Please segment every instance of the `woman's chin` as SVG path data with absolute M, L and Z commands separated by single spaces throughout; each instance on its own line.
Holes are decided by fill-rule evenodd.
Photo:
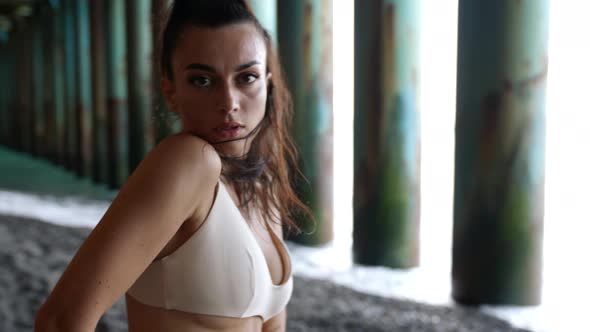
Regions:
M 244 141 L 236 141 L 232 142 L 217 144 L 213 145 L 219 154 L 225 157 L 232 157 L 236 158 L 238 157 L 242 157 L 246 155 L 248 151 L 244 146 Z

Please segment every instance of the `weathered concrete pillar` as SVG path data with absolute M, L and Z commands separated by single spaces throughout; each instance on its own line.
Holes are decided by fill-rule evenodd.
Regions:
M 11 95 L 10 86 L 15 77 L 11 69 L 14 64 L 13 64 L 10 46 L 7 40 L 4 42 L 0 42 L 0 144 L 7 146 L 10 146 L 10 127 L 12 124 L 10 114 L 10 103 Z
M 16 36 L 18 46 L 17 65 L 18 69 L 17 92 L 18 99 L 17 118 L 14 134 L 17 149 L 23 152 L 33 153 L 33 118 L 32 114 L 33 110 L 32 68 L 33 56 L 33 31 L 31 27 L 24 25 L 21 21 L 18 25 Z
M 125 2 L 118 0 L 106 0 L 107 8 L 105 17 L 107 30 L 107 79 L 108 83 L 107 88 L 107 113 L 109 133 L 108 137 L 109 165 L 109 178 L 108 183 L 111 188 L 118 188 L 123 185 L 129 174 L 129 162 L 128 107 L 127 74 L 126 24 L 125 11 Z
M 77 43 L 76 40 L 76 21 L 75 0 L 64 0 L 63 14 L 64 48 L 64 102 L 65 124 L 65 137 L 66 167 L 70 170 L 75 172 L 80 166 L 80 160 L 78 157 L 78 151 L 80 150 L 79 125 L 76 109 L 76 98 L 79 87 L 76 82 L 77 63 L 79 60 L 76 54 Z
M 51 15 L 51 7 L 47 5 L 42 5 L 39 9 L 39 15 L 34 19 L 41 25 L 42 33 L 41 49 L 42 51 L 42 70 L 43 80 L 41 83 L 43 91 L 43 98 L 41 101 L 41 110 L 43 118 L 37 125 L 43 131 L 39 140 L 38 149 L 42 157 L 51 161 L 55 150 L 54 146 L 55 136 L 53 136 L 55 116 L 53 86 L 54 77 L 53 58 L 53 31 Z
M 41 53 L 42 57 L 41 66 L 42 64 L 42 80 L 40 81 L 42 93 L 41 108 L 40 112 L 42 116 L 38 125 L 42 131 L 40 140 L 37 145 L 37 149 L 42 157 L 51 161 L 54 161 L 55 151 L 55 105 L 54 85 L 55 77 L 54 58 L 55 52 L 53 51 L 54 43 L 54 36 L 52 15 L 50 6 L 42 6 L 39 15 L 35 20 L 40 24 L 42 31 Z
M 78 153 L 78 157 L 81 162 L 78 166 L 77 173 L 81 176 L 88 177 L 92 177 L 94 155 L 92 134 L 93 130 L 92 91 L 91 58 L 91 45 L 89 0 L 76 0 L 76 46 L 77 68 L 76 84 L 77 86 L 76 103 L 78 119 L 78 126 L 80 143 Z
M 364 1 L 356 0 L 355 5 L 355 88 L 354 141 L 354 192 L 353 196 L 354 216 L 353 248 L 354 262 L 370 265 L 381 265 L 397 268 L 407 268 L 419 265 L 420 178 L 420 127 L 418 103 L 419 41 L 419 0 L 390 0 Z
M 6 67 L 9 71 L 9 74 L 8 78 L 13 77 L 7 81 L 8 89 L 7 91 L 8 95 L 8 101 L 7 105 L 10 112 L 7 113 L 9 127 L 7 129 L 8 140 L 7 143 L 9 147 L 15 150 L 18 149 L 19 143 L 19 110 L 20 112 L 19 103 L 19 86 L 17 78 L 20 75 L 18 58 L 19 54 L 19 43 L 16 38 L 17 32 L 11 31 L 8 49 L 10 50 L 9 55 L 9 60 L 5 63 Z
M 53 129 L 49 136 L 54 136 L 54 155 L 53 159 L 57 164 L 66 165 L 66 145 L 65 134 L 66 130 L 65 107 L 65 66 L 63 16 L 65 12 L 62 2 L 59 7 L 55 8 L 50 13 L 52 23 L 51 27 L 53 32 L 52 44 L 50 48 L 52 55 L 53 78 L 52 91 L 53 96 L 54 122 Z
M 249 0 L 250 4 L 259 21 L 268 32 L 271 36 L 273 41 L 276 46 L 277 40 L 277 0 Z
M 547 50 L 548 26 L 548 0 L 527 0 L 519 1 L 500 0 L 496 1 L 459 1 L 459 18 L 455 172 L 453 254 L 452 278 L 453 282 L 453 298 L 462 304 L 499 304 L 532 305 L 540 303 L 542 247 L 542 234 L 544 210 L 544 144 L 545 122 L 545 85 L 548 65 Z
M 8 71 L 7 64 L 9 60 L 8 50 L 4 41 L 0 41 L 0 144 L 7 145 L 7 138 L 8 140 L 7 130 L 9 126 L 8 121 L 8 109 L 7 105 L 8 101 L 8 91 L 7 87 L 8 83 Z M 5 33 L 3 30 L 1 33 Z
M 300 153 L 300 166 L 309 183 L 297 183 L 298 193 L 303 202 L 310 206 L 317 222 L 315 226 L 308 221 L 302 222 L 303 230 L 314 234 L 303 234 L 294 238 L 295 241 L 310 245 L 324 244 L 332 240 L 333 236 L 333 165 L 332 136 L 333 130 L 332 107 L 332 0 L 284 0 L 278 2 L 278 29 L 280 54 L 286 73 L 288 85 L 292 93 L 294 105 L 294 133 L 295 141 Z
M 45 94 L 44 82 L 45 70 L 45 63 L 44 58 L 48 55 L 44 53 L 43 41 L 47 36 L 43 22 L 40 17 L 35 17 L 29 22 L 31 30 L 32 53 L 31 72 L 32 82 L 31 80 L 32 96 L 32 111 L 31 126 L 33 138 L 32 139 L 32 154 L 37 157 L 45 157 L 46 144 L 46 111 L 44 106 Z
M 19 103 L 18 94 L 19 62 L 18 58 L 20 49 L 19 48 L 18 34 L 14 29 L 10 33 L 8 42 L 5 47 L 5 56 L 2 61 L 4 65 L 4 70 L 5 76 L 3 76 L 4 86 L 4 90 L 6 97 L 6 112 L 4 118 L 7 122 L 4 122 L 4 129 L 6 140 L 6 145 L 13 149 L 18 149 L 19 136 Z
M 108 180 L 108 172 L 109 168 L 108 164 L 109 156 L 107 142 L 107 90 L 106 45 L 106 24 L 108 24 L 105 9 L 106 3 L 103 1 L 93 1 L 90 3 L 91 43 L 91 52 L 92 56 L 91 60 L 92 92 L 92 118 L 93 128 L 92 137 L 94 158 L 93 159 L 93 172 L 92 177 L 95 182 L 107 184 Z
M 152 54 L 153 42 L 151 20 L 151 1 L 143 0 L 126 0 L 127 24 L 128 83 L 129 99 L 129 167 L 132 172 L 153 146 L 155 141 L 154 126 L 151 117 L 153 109 Z

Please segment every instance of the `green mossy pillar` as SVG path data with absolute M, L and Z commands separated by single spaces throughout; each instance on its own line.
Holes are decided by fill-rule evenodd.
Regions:
M 34 136 L 33 109 L 33 75 L 32 71 L 33 57 L 33 40 L 34 36 L 32 28 L 21 21 L 17 23 L 16 42 L 18 50 L 17 61 L 18 80 L 17 81 L 17 102 L 18 104 L 14 135 L 16 139 L 16 149 L 26 153 L 33 153 L 33 140 Z
M 54 111 L 54 122 L 53 129 L 50 135 L 54 137 L 53 142 L 54 153 L 53 158 L 54 162 L 61 165 L 66 165 L 66 144 L 65 135 L 66 131 L 65 104 L 65 63 L 64 42 L 63 15 L 66 15 L 62 3 L 60 7 L 56 8 L 49 13 L 52 24 L 51 27 L 53 33 L 52 44 L 49 46 L 52 53 L 52 66 L 53 70 L 52 83 L 53 104 L 52 107 Z
M 93 83 L 91 63 L 91 42 L 90 23 L 89 0 L 75 0 L 76 20 L 76 80 L 76 107 L 78 136 L 80 140 L 77 153 L 79 161 L 78 167 L 76 170 L 78 175 L 85 177 L 91 178 L 93 173 L 93 166 L 95 155 L 93 140 L 93 112 L 92 95 Z
M 11 31 L 8 35 L 8 39 L 4 43 L 0 42 L 0 130 L 1 144 L 11 148 L 16 148 L 15 129 L 17 125 L 16 121 L 18 116 L 17 107 L 16 83 L 17 77 L 17 60 L 16 55 L 18 51 L 18 45 L 15 41 L 15 32 Z
M 62 22 L 64 35 L 64 102 L 65 140 L 66 168 L 74 172 L 79 169 L 80 161 L 78 157 L 78 153 L 80 145 L 79 133 L 78 129 L 79 125 L 76 109 L 76 98 L 79 87 L 76 83 L 76 74 L 78 58 L 76 54 L 77 43 L 76 42 L 76 25 L 75 0 L 64 0 L 63 7 Z
M 364 1 L 356 0 L 355 5 L 355 73 L 354 153 L 354 183 L 353 204 L 354 208 L 353 257 L 356 263 L 368 265 L 380 265 L 395 268 L 409 268 L 419 265 L 420 183 L 420 120 L 418 102 L 419 50 L 419 1 L 411 0 Z
M 153 110 L 153 83 L 152 79 L 153 73 L 152 50 L 153 46 L 151 1 L 145 0 L 126 0 L 127 27 L 128 91 L 129 120 L 128 124 L 129 132 L 129 165 L 132 172 L 153 146 L 155 141 L 154 126 L 152 118 Z
M 542 236 L 544 209 L 544 173 L 545 87 L 548 64 L 547 51 L 548 25 L 548 0 L 498 1 L 462 1 L 459 7 L 458 63 L 455 166 L 452 296 L 456 301 L 466 304 L 493 304 L 534 305 L 540 303 L 542 262 Z
M 32 143 L 32 154 L 37 157 L 41 158 L 45 156 L 45 152 L 47 139 L 46 134 L 46 124 L 45 91 L 46 93 L 44 77 L 46 76 L 45 67 L 45 58 L 47 55 L 44 50 L 44 39 L 48 37 L 41 17 L 33 17 L 29 23 L 32 30 L 32 62 L 31 66 L 32 84 L 32 116 L 31 127 L 33 136 Z
M 92 86 L 92 118 L 93 127 L 92 138 L 94 155 L 93 162 L 93 172 L 92 177 L 95 182 L 104 184 L 108 183 L 109 159 L 107 136 L 108 135 L 107 116 L 107 92 L 106 43 L 106 26 L 109 22 L 110 18 L 105 15 L 107 12 L 105 11 L 107 3 L 104 1 L 93 1 L 90 3 L 91 41 L 91 50 L 92 56 L 91 60 Z
M 55 136 L 54 132 L 55 128 L 54 86 L 55 69 L 53 65 L 54 59 L 54 53 L 52 48 L 54 43 L 51 10 L 50 6 L 43 6 L 40 12 L 40 16 L 34 19 L 41 25 L 42 33 L 41 51 L 42 57 L 41 63 L 42 69 L 42 73 L 41 88 L 42 92 L 41 108 L 40 112 L 42 116 L 41 121 L 38 125 L 41 130 L 41 137 L 37 145 L 37 149 L 42 157 L 50 161 L 54 161 L 55 151 Z
M 109 171 L 108 185 L 111 189 L 120 188 L 125 182 L 129 174 L 129 147 L 128 114 L 127 65 L 126 32 L 126 24 L 125 3 L 120 0 L 106 0 L 107 7 L 105 16 L 107 32 L 107 68 L 106 72 L 108 81 L 107 90 L 108 145 L 109 157 L 108 163 Z
M 12 81 L 15 76 L 12 69 L 14 65 L 13 60 L 11 47 L 12 45 L 7 41 L 5 42 L 0 42 L 0 144 L 7 146 L 10 146 L 11 137 L 10 132 L 10 128 L 12 125 L 11 106 L 12 92 L 10 87 L 13 83 Z
M 7 132 L 9 126 L 8 119 L 8 106 L 7 108 L 8 100 L 8 70 L 7 65 L 9 61 L 9 52 L 6 46 L 5 42 L 0 41 L 0 144 L 7 145 L 7 141 L 8 137 Z M 5 33 L 3 30 L 1 33 Z
M 296 185 L 299 196 L 312 210 L 318 224 L 314 226 L 309 219 L 299 222 L 305 233 L 291 239 L 297 242 L 310 245 L 319 245 L 329 243 L 333 238 L 333 129 L 332 106 L 332 0 L 284 0 L 278 2 L 278 42 L 280 55 L 286 72 L 287 82 L 293 97 L 294 108 L 293 135 L 300 154 L 300 168 L 310 183 L 301 182 Z

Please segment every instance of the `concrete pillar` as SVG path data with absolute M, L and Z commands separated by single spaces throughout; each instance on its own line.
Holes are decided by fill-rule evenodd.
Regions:
M 32 155 L 39 157 L 44 157 L 46 146 L 46 112 L 44 103 L 45 97 L 44 79 L 45 75 L 45 63 L 44 59 L 47 55 L 44 51 L 43 42 L 47 35 L 43 22 L 40 17 L 35 17 L 29 22 L 31 30 L 32 54 L 31 70 L 32 106 L 31 120 L 32 138 Z
M 53 160 L 60 165 L 66 165 L 66 144 L 65 135 L 66 131 L 65 94 L 65 63 L 64 40 L 64 27 L 63 23 L 65 12 L 62 3 L 60 7 L 56 8 L 51 12 L 51 16 L 53 36 L 51 48 L 52 56 L 53 77 L 52 92 L 53 96 L 54 122 L 53 130 L 50 135 L 54 137 L 54 156 Z
M 129 167 L 132 172 L 139 163 L 154 145 L 155 140 L 153 120 L 151 119 L 153 107 L 152 54 L 153 44 L 151 18 L 151 1 L 143 0 L 126 0 L 127 22 L 127 44 L 128 66 L 129 116 Z
M 10 126 L 9 119 L 9 111 L 8 107 L 9 101 L 9 81 L 14 76 L 9 76 L 9 68 L 8 66 L 11 61 L 10 56 L 10 51 L 8 48 L 7 42 L 0 42 L 0 144 L 4 145 L 8 145 L 9 138 L 8 131 Z
M 17 119 L 13 134 L 16 139 L 16 149 L 27 153 L 33 153 L 33 118 L 32 114 L 33 110 L 32 66 L 33 58 L 33 29 L 29 26 L 27 26 L 20 22 L 17 29 L 16 36 L 18 48 L 17 63 L 18 79 L 16 83 L 18 87 L 17 90 Z
M 454 208 L 453 258 L 452 275 L 454 300 L 467 304 L 496 304 L 533 305 L 540 304 L 543 218 L 544 214 L 544 146 L 545 124 L 545 87 L 548 64 L 547 51 L 548 25 L 548 0 L 498 1 L 463 1 L 459 2 L 458 60 Z
M 314 226 L 309 220 L 301 222 L 304 232 L 313 232 L 313 234 L 303 234 L 292 239 L 298 242 L 312 245 L 325 244 L 333 239 L 333 222 L 332 218 L 333 200 L 333 166 L 332 135 L 333 131 L 332 108 L 332 0 L 285 0 L 278 3 L 278 21 L 279 49 L 285 70 L 288 85 L 292 93 L 294 106 L 294 138 L 300 153 L 300 166 L 309 183 L 303 182 L 296 184 L 298 193 L 303 202 L 311 208 L 318 223 Z
M 78 157 L 78 151 L 80 150 L 79 125 L 76 109 L 76 98 L 79 87 L 76 82 L 77 63 L 79 60 L 76 54 L 77 43 L 76 38 L 76 21 L 75 0 L 64 0 L 62 20 L 64 35 L 64 100 L 65 138 L 66 168 L 74 172 L 80 168 L 80 160 Z
M 94 149 L 92 135 L 93 130 L 92 101 L 92 87 L 93 81 L 91 73 L 91 44 L 90 23 L 89 0 L 76 0 L 76 47 L 77 67 L 76 86 L 77 84 L 76 104 L 78 119 L 78 130 L 80 142 L 78 153 L 78 157 L 81 162 L 78 166 L 77 172 L 80 176 L 92 178 L 93 170 Z
M 420 181 L 420 121 L 418 104 L 419 40 L 419 1 L 404 0 L 362 1 L 356 0 L 355 5 L 355 92 L 354 157 L 354 192 L 353 196 L 354 216 L 353 248 L 354 262 L 370 265 L 381 265 L 397 268 L 416 267 L 419 263 Z
M 106 0 L 107 8 L 105 17 L 107 32 L 107 79 L 108 83 L 107 88 L 107 113 L 109 133 L 108 137 L 109 165 L 109 178 L 108 183 L 111 188 L 118 188 L 123 185 L 129 174 L 128 100 L 127 81 L 127 64 L 126 31 L 125 4 L 122 0 Z
M 103 1 L 93 1 L 90 3 L 91 43 L 91 52 L 92 56 L 91 60 L 92 86 L 92 118 L 93 128 L 92 137 L 94 157 L 93 160 L 93 180 L 98 183 L 102 183 L 106 184 L 108 182 L 109 160 L 107 141 L 108 130 L 107 125 L 107 90 L 106 43 L 106 24 L 108 24 L 108 19 L 105 15 L 106 3 Z
M 39 151 L 43 158 L 53 161 L 55 154 L 55 103 L 54 86 L 55 76 L 54 59 L 55 53 L 53 49 L 55 43 L 54 38 L 53 24 L 51 8 L 48 6 L 43 6 L 40 11 L 40 16 L 34 19 L 41 25 L 42 33 L 42 40 L 41 44 L 42 50 L 42 74 L 43 78 L 40 82 L 42 85 L 42 95 L 43 99 L 40 101 L 42 106 L 41 113 L 43 117 L 41 125 L 42 134 L 38 146 Z

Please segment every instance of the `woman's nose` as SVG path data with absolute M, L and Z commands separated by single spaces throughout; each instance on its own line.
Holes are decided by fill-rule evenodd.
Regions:
M 218 110 L 225 113 L 229 113 L 234 112 L 238 110 L 237 93 L 233 87 L 229 86 L 224 86 L 219 93 Z

